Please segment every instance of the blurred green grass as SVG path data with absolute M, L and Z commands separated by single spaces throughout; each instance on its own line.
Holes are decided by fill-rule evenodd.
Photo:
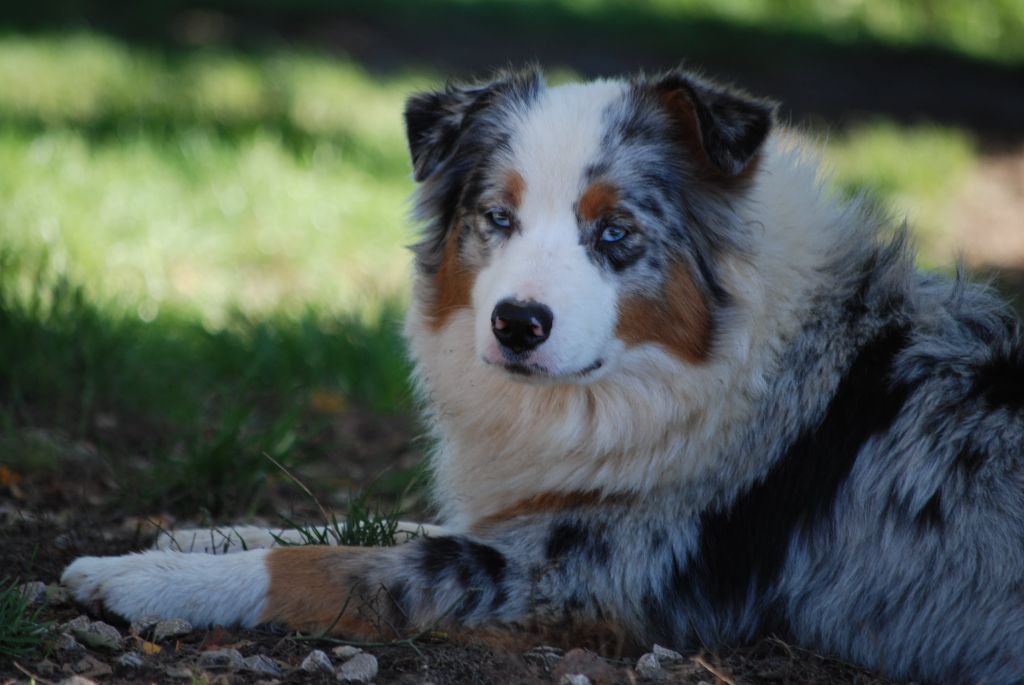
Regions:
M 427 73 L 372 74 L 346 59 L 287 49 L 250 53 L 203 49 L 169 52 L 137 47 L 95 34 L 0 36 L 0 395 L 0 444 L 7 462 L 25 469 L 52 462 L 52 448 L 36 448 L 26 429 L 41 427 L 92 441 L 120 480 L 150 504 L 224 512 L 258 510 L 270 466 L 265 453 L 290 466 L 336 448 L 320 440 L 310 398 L 324 395 L 387 414 L 409 410 L 408 370 L 398 334 L 413 232 L 406 217 L 412 187 L 401 123 L 402 104 L 408 93 L 439 81 Z M 905 129 L 881 121 L 830 135 L 825 153 L 844 191 L 868 193 L 914 219 L 929 264 L 943 263 L 949 198 L 975 162 L 973 142 L 960 131 L 924 126 Z M 112 421 L 124 428 L 115 440 L 98 427 Z

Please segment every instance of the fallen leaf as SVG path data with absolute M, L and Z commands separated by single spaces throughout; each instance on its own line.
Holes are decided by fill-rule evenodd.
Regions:
M 309 406 L 316 411 L 321 413 L 339 415 L 343 414 L 347 411 L 348 405 L 347 400 L 341 395 L 335 392 L 321 389 L 313 391 L 309 397 Z

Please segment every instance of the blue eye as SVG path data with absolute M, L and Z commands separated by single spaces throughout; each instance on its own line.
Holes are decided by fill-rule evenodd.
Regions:
M 511 227 L 512 221 L 510 215 L 506 210 L 499 208 L 493 208 L 486 211 L 485 215 L 493 226 L 503 229 L 507 229 Z
M 627 229 L 617 225 L 612 225 L 605 227 L 600 237 L 601 242 L 608 243 L 612 243 L 620 241 L 628 235 Z

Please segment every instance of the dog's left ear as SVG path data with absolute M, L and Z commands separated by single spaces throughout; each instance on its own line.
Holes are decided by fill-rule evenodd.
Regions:
M 645 85 L 650 88 L 681 129 L 680 134 L 685 141 L 694 143 L 717 172 L 729 177 L 739 176 L 754 158 L 772 128 L 776 105 L 677 71 L 673 72 Z

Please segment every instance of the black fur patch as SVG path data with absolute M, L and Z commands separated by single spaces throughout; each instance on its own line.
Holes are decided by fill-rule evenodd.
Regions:
M 603 564 L 607 563 L 610 555 L 610 548 L 603 532 L 594 528 L 584 526 L 576 521 L 564 521 L 559 523 L 553 528 L 546 545 L 546 558 L 550 561 L 557 561 L 577 553 L 591 562 Z
M 942 528 L 945 522 L 942 511 L 941 496 L 937 491 L 925 504 L 915 517 L 914 522 L 920 532 L 925 532 L 931 530 L 937 530 Z
M 455 613 L 456 617 L 465 617 L 478 607 L 482 598 L 491 592 L 490 610 L 495 610 L 507 600 L 507 590 L 503 587 L 507 564 L 505 556 L 492 547 L 459 537 L 424 538 L 422 544 L 422 554 L 419 565 L 421 570 L 433 584 L 443 582 L 446 575 L 453 576 L 465 593 Z
M 893 383 L 890 378 L 894 359 L 909 343 L 906 330 L 893 326 L 864 347 L 848 368 L 820 422 L 806 428 L 764 479 L 739 497 L 731 506 L 703 516 L 700 549 L 690 563 L 696 592 L 708 593 L 716 605 L 741 609 L 753 596 L 763 596 L 776 580 L 793 536 L 830 520 L 835 499 L 865 442 L 888 430 L 901 411 L 910 389 Z
M 1010 351 L 995 355 L 991 360 L 979 369 L 972 388 L 972 394 L 983 398 L 990 407 L 1014 410 L 1024 410 L 1024 345 Z
M 958 454 L 954 460 L 953 465 L 960 470 L 966 480 L 971 480 L 978 472 L 987 461 L 985 452 L 972 445 L 966 445 Z

